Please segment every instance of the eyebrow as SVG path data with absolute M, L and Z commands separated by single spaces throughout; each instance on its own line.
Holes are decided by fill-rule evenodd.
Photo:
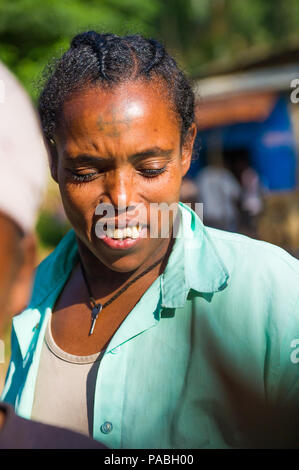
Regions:
M 152 147 L 154 148 L 147 149 L 132 155 L 129 157 L 134 159 L 137 158 L 144 158 L 154 156 L 166 156 L 164 157 L 170 156 L 173 151 L 172 149 L 166 150 L 159 147 Z
M 95 164 L 101 162 L 106 162 L 112 159 L 98 156 L 94 156 L 86 154 L 82 154 L 72 157 L 65 153 L 65 162 L 72 164 Z M 172 149 L 165 150 L 158 147 L 154 147 L 152 148 L 146 149 L 136 153 L 129 156 L 129 159 L 142 159 L 153 156 L 162 156 L 167 157 L 171 155 L 173 151 Z
M 84 154 L 81 154 L 77 156 L 71 157 L 66 154 L 65 155 L 65 159 L 66 163 L 73 164 L 95 164 L 100 162 L 98 161 L 107 161 L 107 159 L 100 157 L 93 156 Z

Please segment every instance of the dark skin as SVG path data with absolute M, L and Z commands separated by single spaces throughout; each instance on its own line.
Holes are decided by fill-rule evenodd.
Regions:
M 13 285 L 13 280 L 19 265 L 18 259 L 15 255 L 16 246 L 20 243 L 20 234 L 14 223 L 8 218 L 1 214 L 0 215 L 0 293 L 0 339 L 2 339 L 4 330 L 8 315 L 7 300 L 7 294 L 10 298 Z M 0 431 L 5 421 L 5 414 L 0 409 Z M 5 374 L 4 365 L 0 363 L 0 371 L 2 378 Z
M 52 175 L 58 183 L 66 213 L 77 235 L 80 255 L 94 298 L 103 304 L 128 282 L 156 261 L 162 259 L 157 267 L 141 278 L 99 315 L 93 335 L 88 336 L 91 320 L 91 309 L 80 265 L 75 266 L 54 308 L 51 327 L 54 339 L 60 347 L 71 354 L 90 355 L 105 348 L 116 330 L 145 292 L 164 269 L 173 243 L 171 233 L 167 237 L 149 238 L 149 203 L 178 203 L 182 178 L 189 169 L 196 130 L 194 123 L 183 143 L 181 139 L 181 123 L 171 106 L 163 83 L 135 81 L 109 88 L 93 87 L 72 95 L 64 105 L 62 117 L 52 150 Z M 146 224 L 146 235 L 136 245 L 124 250 L 111 248 L 95 235 L 95 209 L 99 203 L 112 204 L 116 209 L 115 221 L 117 225 L 123 215 L 130 217 L 139 203 L 145 210 L 143 220 Z M 161 231 L 161 218 L 157 218 L 157 229 Z
M 0 211 L 0 339 L 2 338 L 6 323 L 8 323 L 12 316 L 21 312 L 27 305 L 31 290 L 32 284 L 32 277 L 36 262 L 36 241 L 35 236 L 31 233 L 24 234 L 17 224 L 8 216 Z
M 24 235 L 16 223 L 5 214 L 0 212 L 0 339 L 3 338 L 6 326 L 12 315 L 19 313 L 27 304 L 31 289 L 33 271 L 35 262 L 36 244 L 35 238 L 31 233 Z M 5 414 L 0 409 L 0 431 L 5 421 Z M 0 376 L 4 377 L 5 373 L 4 364 L 0 364 Z

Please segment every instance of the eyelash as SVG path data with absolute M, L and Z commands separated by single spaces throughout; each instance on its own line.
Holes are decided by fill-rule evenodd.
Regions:
M 160 175 L 166 171 L 166 165 L 165 167 L 158 169 L 147 169 L 139 170 L 139 173 L 144 177 L 148 179 L 152 179 L 159 176 Z M 92 181 L 96 174 L 98 173 L 80 174 L 82 175 L 72 172 L 71 171 L 73 181 L 77 183 L 83 183 L 87 182 Z
M 75 182 L 82 183 L 86 182 L 91 181 L 96 174 L 97 173 L 93 173 L 80 175 L 72 172 L 72 178 Z
M 154 178 L 160 175 L 166 171 L 166 165 L 165 167 L 158 169 L 148 169 L 140 170 L 140 173 L 146 178 L 151 179 L 149 178 Z

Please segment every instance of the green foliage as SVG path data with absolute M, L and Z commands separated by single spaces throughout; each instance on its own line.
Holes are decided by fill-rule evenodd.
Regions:
M 237 60 L 239 56 L 253 50 L 273 51 L 286 46 L 291 41 L 299 43 L 299 0 L 125 0 L 30 0 L 0 0 L 0 57 L 18 76 L 33 97 L 34 93 L 34 82 L 38 77 L 46 64 L 53 56 L 57 56 L 68 47 L 70 39 L 77 33 L 88 29 L 123 34 L 141 33 L 162 40 L 186 70 L 193 75 L 204 72 L 209 64 L 213 62 L 219 63 Z
M 70 227 L 69 223 L 64 219 L 59 218 L 55 216 L 55 213 L 45 210 L 43 210 L 40 214 L 37 224 L 36 229 L 39 241 L 42 248 L 52 248 L 56 246 L 67 232 L 69 231 Z
M 147 0 L 143 1 L 135 0 L 63 0 L 44 0 L 40 2 L 36 0 L 0 0 L 0 57 L 17 75 L 32 95 L 34 94 L 34 83 L 49 60 L 54 56 L 58 55 L 68 47 L 71 38 L 77 33 L 89 29 L 94 29 L 98 31 L 111 31 L 121 34 L 137 31 L 147 35 L 152 35 L 156 32 L 153 24 L 160 6 L 158 0 Z

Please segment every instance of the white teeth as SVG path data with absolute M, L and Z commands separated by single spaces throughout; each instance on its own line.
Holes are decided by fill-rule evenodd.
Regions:
M 134 240 L 135 239 L 139 238 L 139 232 L 137 227 L 135 225 L 134 228 L 133 226 L 131 230 L 132 234 L 131 236 Z
M 123 229 L 117 228 L 113 230 L 112 228 L 107 228 L 106 233 L 107 237 L 117 239 L 131 238 L 135 239 L 139 238 L 139 236 L 140 232 L 142 228 L 139 224 L 136 226 L 127 227 Z
M 114 234 L 114 230 L 110 228 L 107 228 L 106 234 L 108 236 L 106 237 L 113 238 Z
M 124 230 L 119 229 L 115 229 L 114 231 L 113 238 L 117 239 L 121 239 L 124 238 Z

